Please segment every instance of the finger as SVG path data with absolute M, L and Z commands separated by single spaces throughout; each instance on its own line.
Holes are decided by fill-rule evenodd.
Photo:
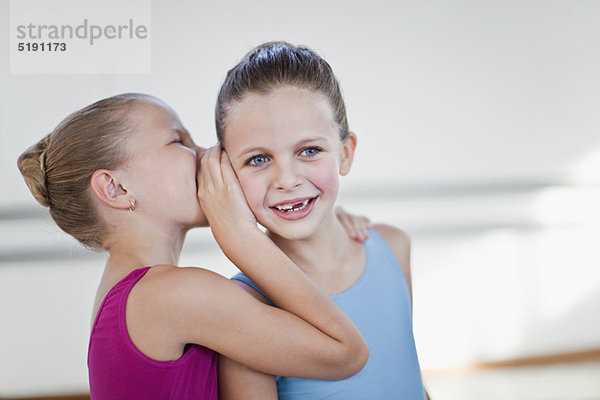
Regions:
M 193 148 L 196 152 L 199 159 L 201 159 L 208 149 L 200 146 L 194 146 Z
M 217 158 L 219 155 L 217 146 L 214 146 L 205 151 L 200 161 L 201 163 L 199 174 L 199 182 L 201 182 L 204 189 L 205 190 L 218 184 L 221 179 L 220 176 L 219 160 Z
M 216 182 L 220 185 L 224 185 L 224 178 L 222 169 L 222 165 L 223 151 L 221 145 L 217 144 L 214 151 L 215 151 L 214 155 L 213 164 L 211 164 L 215 178 Z
M 210 168 L 210 162 L 211 158 L 214 158 L 214 149 L 215 148 L 211 147 L 204 152 L 200 158 L 201 167 L 200 171 L 203 176 L 208 177 L 209 177 Z
M 363 241 L 368 237 L 367 226 L 365 218 L 361 217 L 352 217 L 355 233 L 356 231 L 356 238 L 357 240 L 362 242 Z
M 368 228 L 368 222 L 366 218 L 362 217 L 357 217 L 357 223 L 358 229 L 362 232 L 366 231 Z
M 338 215 L 338 217 L 342 223 L 348 234 L 352 239 L 356 239 L 357 237 L 357 233 L 352 221 L 352 217 L 351 219 L 348 214 L 342 211 L 343 212 Z
M 357 229 L 360 233 L 360 236 L 363 242 L 365 240 L 369 237 L 368 229 L 369 230 L 371 226 L 370 220 L 368 218 L 364 217 L 357 218 L 357 219 L 359 226 Z
M 221 169 L 223 176 L 225 182 L 238 182 L 238 179 L 233 168 L 227 153 L 223 150 L 221 154 Z

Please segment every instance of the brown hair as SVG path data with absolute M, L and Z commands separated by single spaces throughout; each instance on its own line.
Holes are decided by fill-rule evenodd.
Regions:
M 127 93 L 100 100 L 68 116 L 50 133 L 19 156 L 18 167 L 35 199 L 42 205 L 49 208 L 51 216 L 60 228 L 78 240 L 85 246 L 97 250 L 104 249 L 103 240 L 106 230 L 105 224 L 96 211 L 92 199 L 90 182 L 93 173 L 99 169 L 116 169 L 126 161 L 127 157 L 125 142 L 133 128 L 126 118 L 129 110 L 136 102 L 153 97 L 135 93 Z
M 246 54 L 242 60 L 228 72 L 225 80 L 220 89 L 215 112 L 215 119 L 217 135 L 220 142 L 224 144 L 224 137 L 227 115 L 232 105 L 242 100 L 244 95 L 249 92 L 261 94 L 267 94 L 279 87 L 288 85 L 320 92 L 326 96 L 333 110 L 334 118 L 339 130 L 341 139 L 345 140 L 349 132 L 345 106 L 340 86 L 329 64 L 313 50 L 305 47 L 295 46 L 289 43 L 281 42 L 269 42 L 259 45 Z

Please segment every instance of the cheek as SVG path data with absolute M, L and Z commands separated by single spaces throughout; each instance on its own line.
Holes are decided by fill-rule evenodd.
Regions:
M 338 164 L 333 160 L 325 160 L 315 168 L 311 168 L 308 178 L 315 187 L 325 194 L 331 196 L 336 197 L 339 189 L 339 183 Z
M 252 211 L 255 212 L 263 207 L 266 192 L 264 182 L 259 178 L 255 176 L 242 174 L 238 174 L 240 185 L 243 191 L 249 206 Z
M 169 200 L 172 204 L 189 205 L 189 201 L 196 201 L 196 164 L 195 157 L 188 153 L 184 153 L 175 158 L 161 163 L 157 163 L 150 179 L 153 181 L 154 190 L 158 193 L 163 193 Z

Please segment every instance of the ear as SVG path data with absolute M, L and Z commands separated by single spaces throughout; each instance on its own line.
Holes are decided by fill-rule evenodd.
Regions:
M 103 203 L 113 208 L 122 209 L 128 209 L 131 205 L 130 200 L 133 200 L 126 190 L 119 181 L 117 174 L 113 171 L 101 169 L 94 172 L 91 179 L 91 188 L 96 197 Z
M 342 156 L 339 171 L 340 175 L 344 176 L 348 174 L 351 168 L 353 161 L 354 153 L 356 148 L 357 142 L 357 135 L 353 132 L 349 132 L 349 134 L 343 142 Z

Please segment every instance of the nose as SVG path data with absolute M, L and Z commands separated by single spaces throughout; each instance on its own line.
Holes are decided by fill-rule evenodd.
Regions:
M 293 162 L 288 162 L 284 163 L 277 163 L 275 170 L 274 185 L 277 190 L 284 191 L 289 191 L 293 190 L 297 188 L 301 185 L 302 180 L 300 170 L 295 166 Z

